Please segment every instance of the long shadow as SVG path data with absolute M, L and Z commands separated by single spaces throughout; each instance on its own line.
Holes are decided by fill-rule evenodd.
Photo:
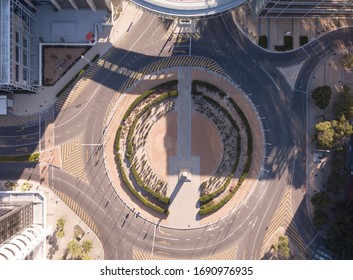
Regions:
M 201 21 L 198 26 L 201 38 L 193 40 L 193 54 L 212 58 L 228 73 L 235 82 L 241 84 L 241 88 L 248 94 L 252 93 L 251 99 L 255 105 L 261 105 L 258 109 L 260 115 L 266 117 L 263 121 L 264 129 L 271 130 L 266 134 L 266 141 L 270 142 L 272 146 L 266 147 L 267 153 L 271 158 L 265 160 L 264 168 L 270 170 L 272 178 L 279 178 L 287 171 L 294 170 L 294 176 L 291 180 L 293 187 L 298 188 L 302 187 L 304 180 L 303 171 L 305 167 L 303 161 L 305 148 L 300 146 L 299 152 L 295 155 L 294 151 L 298 146 L 298 139 L 304 146 L 304 134 L 295 138 L 292 127 L 297 131 L 304 127 L 305 113 L 303 113 L 304 97 L 292 92 L 280 76 L 274 66 L 289 65 L 303 59 L 303 51 L 276 54 L 263 51 L 253 44 L 235 25 L 229 14 L 222 17 Z M 104 92 L 93 101 L 97 104 L 107 96 L 112 98 L 125 82 L 137 73 L 144 67 L 163 58 L 158 56 L 143 54 L 145 50 L 142 46 L 139 53 L 125 49 L 114 47 L 110 55 L 104 58 L 103 63 L 90 79 L 110 91 Z M 25 178 L 39 181 L 38 164 L 6 163 L 0 163 L 0 178 L 4 179 L 13 178 Z M 329 44 L 333 48 L 338 41 L 343 41 L 347 44 L 351 43 L 351 35 L 353 28 L 347 28 L 322 36 L 319 40 L 324 43 L 330 38 Z M 295 89 L 308 84 L 312 67 L 307 67 L 312 63 L 318 63 L 313 59 L 309 59 L 299 73 Z M 302 218 L 306 217 L 304 199 L 293 219 L 296 225 L 303 228 L 309 227 L 307 222 L 301 222 Z M 90 102 L 88 98 L 78 99 L 73 104 L 82 107 Z M 182 182 L 178 182 L 171 196 L 172 202 L 182 186 Z M 243 51 L 233 38 L 227 38 L 229 30 L 241 46 L 245 48 L 249 55 L 245 56 Z M 270 77 L 278 83 L 282 90 L 278 91 Z M 291 122 L 288 112 L 292 113 L 294 125 L 287 125 Z M 171 22 L 166 21 L 162 23 L 166 29 Z M 260 64 L 253 63 L 252 58 L 260 60 Z M 105 110 L 108 106 L 108 103 L 101 107 Z M 267 72 L 261 71 L 261 65 Z M 57 119 L 63 117 L 57 113 Z M 226 23 L 228 29 L 224 28 Z M 130 198 L 136 202 L 134 197 Z M 285 97 L 283 99 L 279 93 Z M 102 121 L 97 119 L 97 123 Z M 35 147 L 29 151 L 34 151 Z M 85 191 L 81 187 L 81 192 Z M 97 125 L 101 128 L 102 124 Z
M 176 196 L 180 190 L 184 183 L 184 181 L 180 180 L 179 179 L 173 191 L 170 196 L 170 203 L 174 203 L 173 202 Z

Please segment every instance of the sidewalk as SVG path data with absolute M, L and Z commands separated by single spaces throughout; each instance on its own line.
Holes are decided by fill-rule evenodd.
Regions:
M 314 208 L 310 202 L 310 198 L 314 196 L 316 192 L 326 191 L 325 186 L 326 188 L 327 179 L 330 173 L 331 168 L 329 163 L 331 159 L 331 153 L 327 152 L 317 151 L 316 144 L 312 142 L 312 140 L 315 134 L 315 124 L 325 120 L 332 120 L 334 116 L 333 117 L 332 107 L 339 93 L 342 89 L 342 85 L 345 84 L 352 85 L 352 82 L 340 62 L 342 58 L 342 55 L 348 50 L 343 50 L 334 55 L 329 57 L 321 63 L 313 73 L 312 80 L 308 93 L 308 104 L 309 136 L 308 164 L 309 176 L 307 189 L 308 201 L 308 207 L 312 216 L 314 212 Z M 330 103 L 326 109 L 322 110 L 316 106 L 314 101 L 311 96 L 314 89 L 324 85 L 330 85 L 332 92 Z M 315 153 L 323 153 L 326 157 L 319 162 L 315 162 L 314 160 Z
M 252 12 L 248 5 L 242 5 L 232 12 L 233 19 L 238 26 L 247 36 L 251 40 L 257 45 L 259 40 L 260 36 L 266 36 L 268 41 L 268 46 L 267 50 L 271 51 L 275 51 L 275 46 L 283 46 L 284 36 L 293 36 L 293 49 L 300 48 L 300 36 L 307 37 L 309 43 L 312 41 L 328 32 L 344 27 L 351 26 L 353 23 L 352 19 L 313 18 L 296 18 L 292 19 L 286 18 L 263 18 L 253 17 Z
M 52 86 L 43 86 L 38 88 L 38 93 L 34 94 L 14 94 L 14 106 L 13 113 L 16 115 L 31 115 L 46 110 L 54 104 L 56 100 L 56 95 L 88 62 L 82 58 L 71 68 Z M 108 26 L 104 27 L 101 34 L 97 34 L 98 37 L 96 43 L 84 56 L 91 61 L 96 55 L 102 55 L 109 50 L 111 46 L 116 45 L 123 37 L 126 34 L 127 30 L 137 22 L 141 16 L 143 12 L 127 2 L 123 2 L 122 12 L 114 22 L 112 27 Z
M 34 181 L 18 180 L 18 187 L 15 189 L 22 192 L 21 187 L 24 182 L 28 182 L 32 185 L 31 190 L 41 191 L 46 196 L 46 226 L 52 228 L 53 234 L 47 238 L 47 259 L 56 260 L 60 260 L 64 255 L 68 244 L 74 237 L 74 226 L 79 225 L 85 233 L 80 242 L 81 243 L 86 240 L 92 241 L 93 247 L 89 254 L 91 260 L 104 260 L 104 253 L 102 244 L 99 239 L 81 219 L 63 202 L 48 188 L 41 186 L 38 182 Z M 65 224 L 64 229 L 65 235 L 61 238 L 57 238 L 55 235 L 56 223 L 59 218 L 65 218 Z M 0 190 L 9 190 L 4 187 L 5 181 L 0 181 Z
M 116 110 L 113 115 L 114 122 L 111 122 L 107 129 L 106 136 L 104 140 L 105 152 L 105 163 L 109 177 L 122 201 L 136 212 L 141 212 L 140 216 L 155 223 L 170 227 L 177 226 L 172 224 L 169 217 L 159 216 L 150 214 L 149 209 L 135 199 L 132 194 L 124 190 L 120 183 L 121 179 L 117 170 L 117 164 L 114 156 L 115 136 L 122 117 L 131 102 L 137 98 L 138 94 L 156 86 L 161 83 L 160 78 L 165 82 L 174 79 L 177 75 L 177 71 L 174 69 L 168 72 L 168 78 L 164 77 L 165 73 L 159 75 L 153 75 L 154 79 L 147 79 L 142 83 L 137 83 L 137 86 L 124 96 L 121 96 L 117 103 L 120 110 Z M 236 195 L 223 207 L 214 213 L 200 219 L 200 227 L 209 223 L 216 222 L 227 216 L 241 205 L 247 203 L 245 201 L 256 186 L 258 181 L 258 176 L 263 159 L 263 144 L 262 133 L 253 133 L 253 149 L 260 152 L 253 155 L 252 166 L 248 175 L 248 178 L 244 181 Z M 235 99 L 247 117 L 250 125 L 254 131 L 262 131 L 261 126 L 257 118 L 257 115 L 242 93 L 220 77 L 206 72 L 192 69 L 192 79 L 197 80 L 206 81 L 217 86 L 222 90 L 226 92 Z M 184 201 L 189 201 L 186 197 Z

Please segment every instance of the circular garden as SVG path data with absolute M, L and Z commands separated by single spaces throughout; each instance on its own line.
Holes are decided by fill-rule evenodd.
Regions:
M 115 140 L 115 150 L 118 167 L 122 180 L 131 193 L 146 206 L 159 213 L 168 215 L 169 211 L 171 187 L 168 183 L 168 157 L 175 155 L 175 144 L 177 140 L 176 117 L 178 113 L 176 102 L 178 95 L 176 80 L 158 86 L 139 95 L 131 104 L 122 118 Z M 243 112 L 231 96 L 212 85 L 199 81 L 192 81 L 192 122 L 196 124 L 192 126 L 192 150 L 193 156 L 200 156 L 200 161 L 202 182 L 200 186 L 200 204 L 199 215 L 204 215 L 215 212 L 228 202 L 236 193 L 246 178 L 251 166 L 253 146 L 250 126 Z M 156 133 L 162 129 L 164 133 Z

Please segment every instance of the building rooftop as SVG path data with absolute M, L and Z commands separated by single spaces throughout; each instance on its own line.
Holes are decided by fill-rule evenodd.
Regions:
M 232 9 L 246 2 L 246 0 L 130 0 L 135 4 L 149 11 L 162 15 L 172 17 L 193 18 L 210 17 L 214 15 L 220 14 Z

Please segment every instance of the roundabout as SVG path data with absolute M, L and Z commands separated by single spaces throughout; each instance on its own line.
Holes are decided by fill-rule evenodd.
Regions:
M 205 69 L 188 67 L 163 69 L 162 74 L 154 73 L 147 75 L 125 91 L 116 101 L 115 107 L 118 108 L 108 121 L 108 134 L 115 134 L 115 139 L 110 138 L 107 142 L 105 153 L 107 159 L 106 164 L 111 182 L 123 202 L 139 216 L 154 224 L 177 229 L 199 228 L 224 218 L 239 207 L 256 187 L 260 173 L 264 143 L 260 121 L 255 108 L 243 92 L 225 77 Z M 115 161 L 114 169 L 111 163 Z

